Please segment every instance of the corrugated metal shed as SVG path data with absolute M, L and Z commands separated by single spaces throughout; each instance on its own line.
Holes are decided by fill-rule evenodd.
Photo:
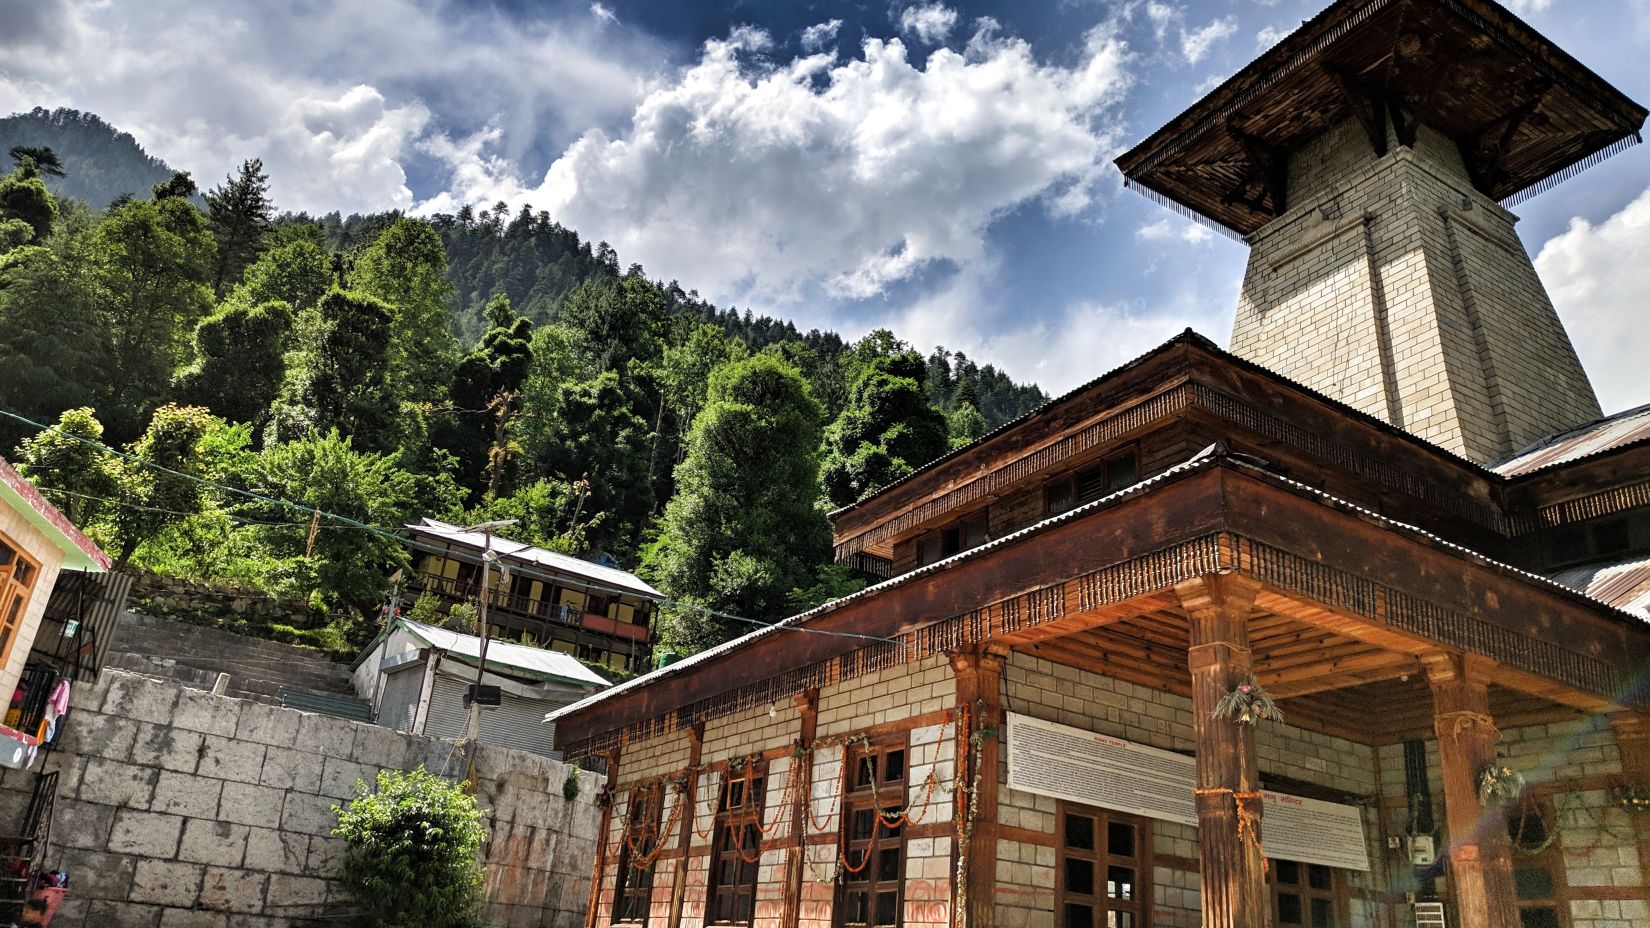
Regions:
M 481 714 L 480 741 L 547 756 L 561 757 L 554 749 L 556 725 L 543 721 L 547 706 L 554 703 L 504 693 L 499 706 L 484 709 Z M 425 736 L 460 741 L 467 735 L 469 712 L 463 701 L 468 683 L 464 679 L 438 672 L 434 678 L 429 714 L 425 727 Z
M 608 681 L 568 654 L 492 639 L 487 648 L 487 669 L 502 675 L 571 683 L 587 690 L 608 687 Z M 479 660 L 481 639 L 476 636 L 421 624 L 403 618 L 397 620 L 398 624 L 427 646 L 473 665 Z
M 1650 619 L 1650 557 L 1627 561 L 1572 567 L 1553 574 L 1551 580 L 1623 610 Z
M 1650 405 L 1644 405 L 1547 437 L 1501 462 L 1491 465 L 1491 469 L 1503 476 L 1514 477 L 1583 458 L 1636 442 L 1650 440 Z
M 470 550 L 478 561 L 482 552 L 488 545 L 505 561 L 531 565 L 576 580 L 583 580 L 594 586 L 631 594 L 655 601 L 663 599 L 662 593 L 631 573 L 496 536 L 491 538 L 479 532 L 465 532 L 459 527 L 434 519 L 424 518 L 419 523 L 403 526 L 408 533 Z

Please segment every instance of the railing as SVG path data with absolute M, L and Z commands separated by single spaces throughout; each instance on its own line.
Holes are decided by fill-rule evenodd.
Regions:
M 537 600 L 511 592 L 494 590 L 488 595 L 489 621 L 527 631 L 536 631 L 532 626 L 507 620 L 510 616 L 531 618 L 538 626 L 562 625 L 635 641 L 645 641 L 649 635 L 646 626 L 620 621 L 599 614 L 585 613 L 541 600 Z M 452 579 L 415 574 L 408 581 L 409 591 L 428 591 L 453 600 L 479 602 L 481 591 L 480 585 L 460 582 Z M 504 612 L 506 616 L 496 616 L 495 612 Z

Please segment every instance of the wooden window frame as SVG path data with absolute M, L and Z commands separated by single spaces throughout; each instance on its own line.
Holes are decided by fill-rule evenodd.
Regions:
M 1057 803 L 1055 829 L 1055 888 L 1054 925 L 1066 926 L 1068 896 L 1071 904 L 1091 906 L 1095 910 L 1094 928 L 1105 928 L 1113 911 L 1134 916 L 1134 928 L 1150 928 L 1154 908 L 1152 878 L 1153 873 L 1152 820 L 1144 817 L 1063 800 Z M 1090 861 L 1093 865 L 1093 877 L 1096 893 L 1084 894 L 1069 892 L 1067 885 L 1067 864 L 1070 859 Z M 1086 817 L 1094 820 L 1093 847 L 1088 849 L 1070 847 L 1066 839 L 1067 816 Z M 1135 873 L 1132 897 L 1127 900 L 1113 900 L 1106 889 L 1111 866 L 1128 866 Z M 1109 827 L 1113 822 L 1135 828 L 1134 856 L 1112 854 L 1109 845 Z
M 1312 901 L 1325 900 L 1332 904 L 1334 928 L 1350 925 L 1350 888 L 1346 871 L 1338 868 L 1298 861 L 1271 859 L 1267 868 L 1267 884 L 1271 919 L 1270 923 L 1282 928 L 1312 928 Z M 1293 895 L 1300 897 L 1303 922 L 1286 922 L 1282 921 L 1280 896 Z M 1311 874 L 1314 867 L 1330 873 L 1330 885 L 1328 890 L 1311 886 Z M 1294 883 L 1279 883 L 1285 865 L 1298 867 L 1299 880 Z
M 991 540 L 989 507 L 977 510 L 921 535 L 915 541 L 918 566 L 926 566 L 987 543 Z M 971 532 L 971 528 L 978 528 L 977 541 Z
M 910 752 L 907 739 L 903 733 L 897 737 L 875 741 L 869 745 L 851 744 L 845 749 L 841 788 L 839 851 L 847 867 L 862 861 L 866 880 L 860 880 L 857 873 L 845 872 L 838 883 L 832 915 L 833 928 L 898 928 L 902 926 L 906 859 L 906 836 L 904 827 L 887 828 L 876 816 L 875 810 L 898 811 L 907 808 Z M 893 921 L 877 922 L 876 904 L 890 890 L 893 894 Z M 863 893 L 865 897 L 865 921 L 849 921 L 850 897 Z M 895 867 L 893 877 L 878 875 L 889 848 L 886 842 L 893 842 Z M 859 815 L 866 812 L 873 814 L 871 835 L 862 837 L 856 834 Z M 900 755 L 900 770 L 897 781 L 886 777 L 889 756 Z M 866 756 L 874 758 L 869 781 L 861 783 Z
M 1570 913 L 1571 901 L 1562 846 L 1563 834 L 1561 828 L 1548 847 L 1536 855 L 1519 850 L 1516 844 L 1513 850 L 1514 894 L 1515 906 L 1522 922 L 1522 912 L 1527 909 L 1550 908 L 1555 912 L 1557 928 L 1570 928 L 1571 922 Z M 1536 806 L 1536 818 L 1548 827 L 1556 827 L 1557 819 L 1550 793 L 1542 792 L 1527 792 L 1520 800 L 1508 806 L 1507 815 L 1509 837 L 1517 841 L 1517 835 L 1529 826 L 1521 819 L 1528 804 Z M 1544 869 L 1552 880 L 1551 895 L 1536 899 L 1525 899 L 1518 895 L 1517 876 L 1520 869 Z
M 25 549 L 9 536 L 0 533 L 0 544 L 11 551 L 11 557 L 0 563 L 0 667 L 6 663 L 17 643 L 20 631 L 26 620 L 41 570 L 41 562 L 27 553 Z M 25 578 L 20 579 L 16 576 L 19 566 L 27 568 Z
M 659 835 L 662 809 L 665 796 L 664 784 L 657 783 L 632 789 L 625 810 L 625 826 L 621 833 L 619 867 L 615 881 L 615 893 L 610 922 L 616 925 L 646 925 L 649 917 L 656 862 L 643 870 L 631 867 L 632 843 L 643 856 L 653 851 L 663 836 Z M 626 901 L 633 896 L 641 900 L 640 917 L 627 917 Z M 638 799 L 648 802 L 638 817 Z M 641 826 L 641 836 L 637 840 L 635 828 Z
M 723 773 L 709 858 L 705 919 L 707 925 L 754 925 L 756 892 L 760 871 L 762 833 L 759 825 L 764 813 L 767 771 L 765 762 L 759 760 L 737 770 L 730 765 Z M 731 900 L 732 918 L 718 918 L 719 904 L 724 897 Z M 744 896 L 747 918 L 739 918 L 739 898 Z M 723 865 L 732 866 L 733 880 L 723 880 Z M 746 854 L 753 849 L 756 855 L 753 861 Z
M 1086 463 L 1048 481 L 1043 484 L 1042 510 L 1045 517 L 1056 515 L 1079 507 L 1139 481 L 1139 450 L 1137 444 L 1130 444 Z M 1098 496 L 1085 500 L 1081 498 L 1079 486 L 1082 477 L 1097 470 L 1105 471 L 1105 487 Z M 1110 469 L 1114 462 L 1119 462 L 1126 458 L 1131 460 L 1132 480 L 1112 482 Z M 1052 492 L 1057 488 L 1064 488 L 1070 501 L 1068 505 L 1057 509 L 1052 500 Z

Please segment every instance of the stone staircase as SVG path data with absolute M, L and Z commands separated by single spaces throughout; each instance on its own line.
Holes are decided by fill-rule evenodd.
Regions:
M 347 665 L 335 663 L 313 650 L 246 636 L 206 626 L 183 623 L 132 612 L 122 612 L 105 666 L 169 679 L 194 688 L 212 690 L 221 674 L 230 675 L 225 695 L 281 706 L 283 689 L 318 695 L 341 704 L 359 704 L 365 712 L 366 702 L 357 698 Z

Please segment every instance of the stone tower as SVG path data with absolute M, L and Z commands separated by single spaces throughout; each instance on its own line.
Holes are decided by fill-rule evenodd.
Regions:
M 1492 462 L 1544 436 L 1600 416 L 1595 394 L 1503 205 L 1531 195 L 1636 142 L 1647 112 L 1502 8 L 1489 0 L 1343 0 L 1313 19 L 1118 161 L 1131 187 L 1245 241 L 1252 247 L 1231 339 L 1231 351 L 1477 462 Z

